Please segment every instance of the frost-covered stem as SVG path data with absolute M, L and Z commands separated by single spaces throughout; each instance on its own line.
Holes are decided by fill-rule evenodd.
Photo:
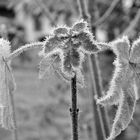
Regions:
M 71 116 L 72 120 L 72 132 L 73 140 L 78 140 L 78 111 L 79 109 L 77 107 L 77 92 L 76 77 L 76 73 L 72 79 L 71 77 L 71 97 L 72 105 L 70 109 Z
M 39 48 L 43 46 L 45 44 L 42 42 L 36 42 L 34 43 L 27 44 L 23 46 L 22 46 L 16 50 L 12 52 L 9 56 L 10 57 L 5 58 L 7 62 L 8 61 L 11 60 L 22 53 L 24 51 L 31 50 L 29 49 L 35 48 Z
M 95 119 L 95 123 L 97 134 L 97 136 L 98 140 L 99 140 L 105 137 L 106 135 L 106 138 L 109 134 L 109 126 L 107 113 L 105 109 L 100 107 L 96 105 L 94 97 L 95 97 L 96 94 L 97 97 L 101 97 L 102 93 L 102 88 L 100 72 L 97 56 L 92 54 L 90 58 L 89 56 L 90 70 L 92 78 L 92 89 L 93 95 L 92 93 L 93 101 L 93 106 L 94 114 L 96 121 Z M 81 16 L 88 22 L 90 26 L 92 33 L 95 34 L 96 28 L 91 26 L 91 23 L 95 21 L 96 17 L 96 11 L 95 0 L 89 0 L 88 6 L 88 10 L 90 14 L 90 17 L 89 15 L 86 9 L 87 8 L 82 8 L 86 6 L 85 5 L 84 0 L 79 0 L 78 2 L 80 3 L 79 6 L 81 12 Z M 88 19 L 86 19 L 83 17 L 88 17 Z M 83 14 L 84 12 L 84 16 Z M 101 133 L 102 131 L 102 135 Z

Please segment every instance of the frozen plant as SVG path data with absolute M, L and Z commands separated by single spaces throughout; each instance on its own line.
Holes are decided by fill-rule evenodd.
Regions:
M 72 132 L 73 140 L 78 140 L 78 113 L 79 109 L 77 107 L 77 83 L 78 83 L 82 86 L 84 86 L 84 79 L 81 69 L 82 71 L 82 64 L 85 58 L 85 54 L 90 54 L 95 53 L 99 51 L 98 43 L 94 40 L 92 35 L 90 31 L 89 30 L 87 22 L 80 20 L 80 21 L 76 23 L 71 27 L 65 27 L 67 26 L 62 27 L 58 27 L 54 29 L 52 36 L 48 37 L 44 43 L 44 47 L 40 54 L 43 57 L 40 63 L 40 67 L 39 76 L 41 78 L 43 78 L 47 76 L 45 74 L 49 72 L 51 67 L 52 67 L 67 81 L 71 81 L 71 100 L 72 104 L 70 110 L 72 121 Z
M 116 55 L 116 60 L 114 61 L 114 65 L 116 66 L 112 80 L 111 79 L 109 90 L 108 90 L 106 95 L 98 99 L 97 98 L 97 103 L 103 105 L 111 105 L 115 104 L 119 106 L 118 107 L 115 118 L 113 123 L 112 128 L 110 135 L 107 139 L 107 140 L 111 140 L 113 139 L 121 133 L 121 131 L 127 128 L 133 116 L 134 111 L 136 103 L 136 100 L 139 98 L 137 86 L 138 87 L 140 83 L 139 75 L 140 73 L 140 38 L 139 38 L 130 45 L 130 43 L 127 37 L 126 36 L 121 39 L 119 39 L 111 43 L 112 45 L 111 49 L 113 50 Z
M 52 35 L 46 38 L 46 40 L 42 52 L 39 54 L 43 56 L 42 62 L 41 60 L 40 64 L 40 68 L 39 77 L 42 78 L 44 77 L 46 73 L 50 70 L 50 67 L 54 66 L 56 70 L 60 72 L 58 73 L 65 78 L 65 80 L 69 81 L 74 75 L 76 72 L 77 77 L 77 81 L 82 87 L 84 84 L 84 80 L 82 72 L 82 64 L 85 58 L 85 54 L 91 54 L 95 53 L 99 51 L 98 43 L 93 39 L 93 35 L 92 34 L 89 30 L 88 25 L 84 20 L 80 20 L 80 21 L 76 23 L 71 27 L 65 27 L 67 26 L 59 27 L 55 28 Z

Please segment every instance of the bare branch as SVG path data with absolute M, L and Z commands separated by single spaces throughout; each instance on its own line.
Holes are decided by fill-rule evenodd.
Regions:
M 110 6 L 106 11 L 103 16 L 100 17 L 97 21 L 92 24 L 92 26 L 98 26 L 104 22 L 110 15 L 117 4 L 120 0 L 114 0 L 111 4 Z

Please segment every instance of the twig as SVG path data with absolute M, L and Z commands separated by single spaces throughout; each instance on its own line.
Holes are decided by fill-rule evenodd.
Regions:
M 76 77 L 76 73 L 75 75 L 71 80 L 71 92 L 72 106 L 70 109 L 70 111 L 72 119 L 72 126 L 73 140 L 78 140 L 78 111 L 79 109 L 77 107 L 77 92 Z
M 134 18 L 134 20 L 133 18 L 129 25 L 119 36 L 120 37 L 124 35 L 130 36 L 131 33 L 137 25 L 140 20 L 140 8 L 137 13 Z
M 92 24 L 92 26 L 98 26 L 104 22 L 105 22 L 105 21 L 110 15 L 117 4 L 120 0 L 114 0 L 111 4 L 110 6 L 106 11 L 97 21 Z
M 41 0 L 35 0 L 38 5 L 39 7 L 40 5 L 40 7 L 44 13 L 44 14 L 50 21 L 52 25 L 52 26 L 56 26 L 54 19 L 51 17 L 50 13 L 43 3 L 43 1 Z
M 45 44 L 42 42 L 37 42 L 33 43 L 27 44 L 23 46 L 22 46 L 18 49 L 14 51 L 14 52 L 9 55 L 10 56 L 4 59 L 7 61 L 14 59 L 13 58 L 19 55 L 24 51 L 31 50 L 29 49 L 35 48 L 39 48 L 43 46 Z

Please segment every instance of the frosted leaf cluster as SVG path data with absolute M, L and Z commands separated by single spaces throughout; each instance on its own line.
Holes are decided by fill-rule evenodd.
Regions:
M 115 118 L 113 123 L 112 128 L 110 135 L 107 139 L 107 140 L 111 140 L 113 139 L 120 134 L 122 130 L 126 129 L 131 120 L 132 119 L 136 103 L 136 101 L 139 97 L 138 93 L 138 89 L 140 82 L 139 76 L 140 72 L 140 39 L 136 39 L 131 46 L 127 37 L 126 36 L 121 39 L 119 39 L 111 43 L 112 47 L 112 49 L 116 55 L 116 59 L 114 63 L 115 67 L 116 66 L 112 80 L 111 80 L 109 89 L 107 92 L 107 94 L 99 99 L 97 99 L 97 103 L 103 105 L 111 105 L 115 104 L 119 106 L 118 107 Z
M 84 80 L 82 72 L 82 64 L 84 60 L 85 56 L 85 54 L 90 54 L 95 53 L 99 51 L 99 48 L 96 42 L 93 38 L 93 36 L 89 30 L 87 22 L 80 20 L 80 21 L 76 23 L 71 27 L 62 26 L 62 27 L 55 28 L 52 35 L 47 38 L 46 39 L 43 49 L 41 53 L 43 57 L 43 58 L 40 64 L 40 68 L 39 77 L 42 78 L 43 78 L 47 71 L 48 72 L 51 66 L 55 67 L 59 73 L 65 80 L 70 80 L 73 76 L 75 72 L 77 75 L 77 82 L 81 84 L 83 87 L 84 83 Z M 55 66 L 57 62 L 57 66 L 56 68 Z

